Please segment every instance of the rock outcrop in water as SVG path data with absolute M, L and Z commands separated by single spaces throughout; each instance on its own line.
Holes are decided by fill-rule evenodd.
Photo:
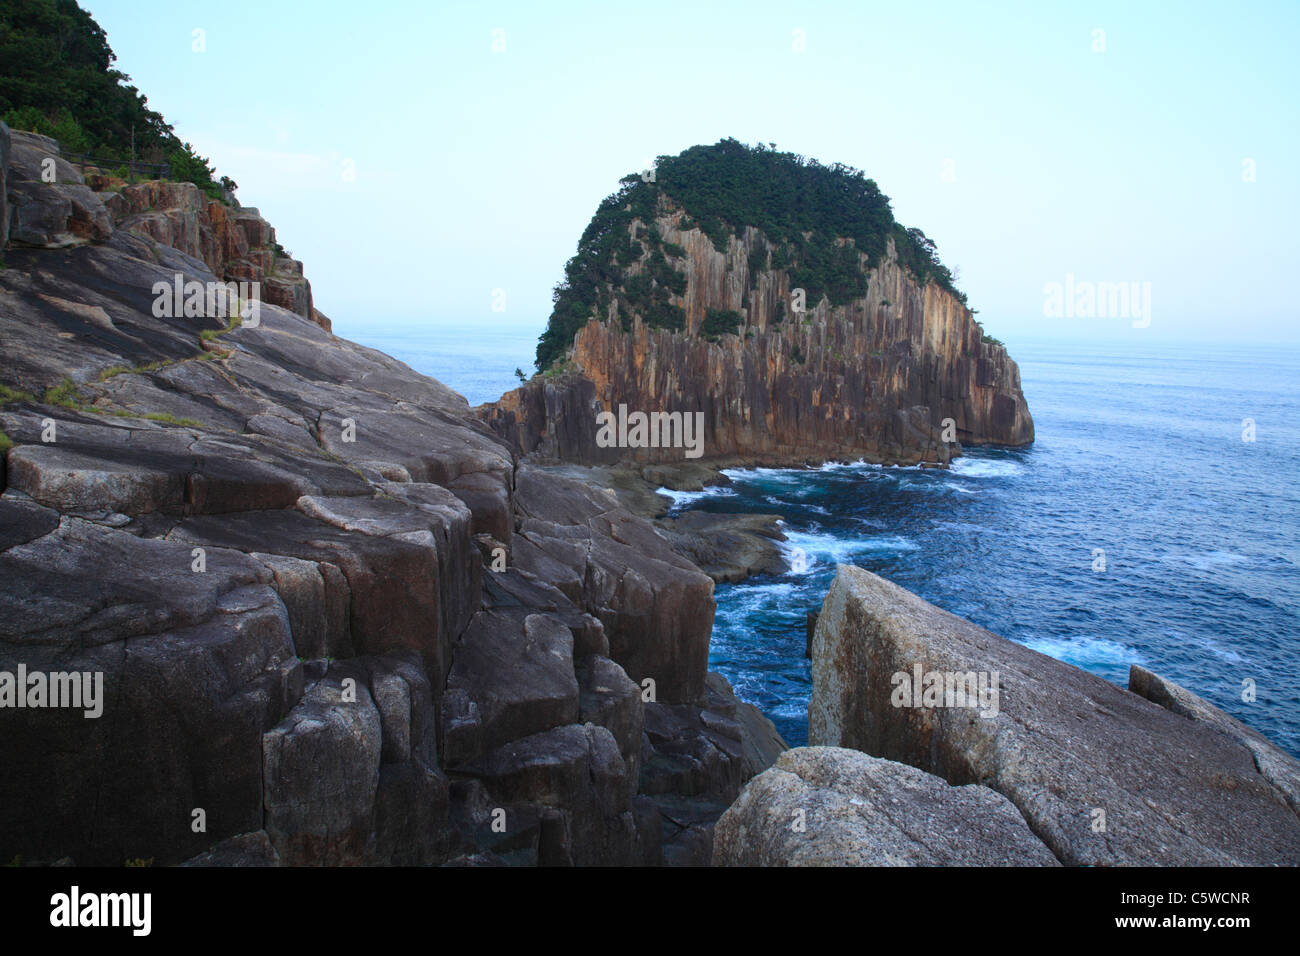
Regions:
M 253 212 L 198 200 L 188 187 L 163 182 L 95 192 L 47 139 L 15 133 L 6 177 L 12 230 L 0 277 L 0 452 L 0 858 L 116 865 L 138 857 L 163 864 L 610 864 L 707 862 L 713 824 L 744 783 L 785 749 L 769 723 L 707 668 L 713 583 L 610 495 L 521 466 L 514 451 L 474 416 L 461 396 L 384 355 L 334 337 L 312 303 L 301 269 L 275 257 L 271 228 Z M 257 324 L 216 315 L 156 315 L 154 285 L 260 276 L 262 295 Z M 102 675 L 99 717 L 28 695 L 25 708 L 2 696 L 18 675 Z M 30 176 L 41 159 L 54 158 L 62 187 Z
M 988 788 L 1008 799 L 1056 861 L 1079 865 L 1295 865 L 1300 862 L 1300 824 L 1296 804 L 1300 764 L 1257 733 L 1178 686 L 1136 667 L 1128 690 L 1002 638 L 939 609 L 868 571 L 841 565 L 819 615 L 812 649 L 814 686 L 810 709 L 810 744 L 848 748 L 925 771 L 958 788 Z M 902 679 L 917 673 L 997 677 L 998 695 L 965 707 L 957 697 L 910 701 L 901 695 Z M 824 846 L 810 849 L 783 835 L 763 862 L 793 863 L 812 855 L 841 852 L 842 839 L 820 824 L 808 827 L 807 839 Z M 721 828 L 721 862 L 751 859 L 729 850 L 737 828 L 767 826 L 753 798 L 742 796 Z M 839 759 L 817 750 L 786 753 L 778 768 L 798 767 L 805 781 L 834 777 Z M 990 810 L 974 801 L 949 801 L 973 834 L 990 826 Z M 870 851 L 906 856 L 908 838 Z M 771 779 L 772 771 L 750 784 L 751 790 L 787 786 Z M 887 790 L 862 795 L 868 805 L 886 798 Z M 842 794 L 842 785 L 816 784 Z
M 597 414 L 624 406 L 646 412 L 703 413 L 704 458 L 790 464 L 836 459 L 899 463 L 945 462 L 965 444 L 1025 444 L 1033 441 L 1033 424 L 1020 387 L 1019 370 L 1002 345 L 986 337 L 970 310 L 928 261 L 918 276 L 914 238 L 892 223 L 886 200 L 862 186 L 862 204 L 875 203 L 882 226 L 857 240 L 831 231 L 819 247 L 815 230 L 778 238 L 748 221 L 725 230 L 682 201 L 673 181 L 687 155 L 660 165 L 656 186 L 633 181 L 626 191 L 606 201 L 580 245 L 581 275 L 571 263 L 569 286 L 599 289 L 581 299 L 571 288 L 560 293 L 547 337 L 558 338 L 572 321 L 570 313 L 589 309 L 575 335 L 564 343 L 568 358 L 481 411 L 518 452 L 539 458 L 587 463 L 683 461 L 682 447 L 602 447 Z M 723 144 L 703 150 L 704 169 L 690 174 L 725 176 L 740 144 Z M 797 183 L 816 175 L 791 162 L 776 162 L 776 171 L 793 166 Z M 764 189 L 743 179 L 710 188 Z M 848 190 L 861 183 L 842 175 L 835 188 Z M 755 197 L 753 215 L 767 215 L 767 207 Z M 824 283 L 826 292 L 799 284 Z

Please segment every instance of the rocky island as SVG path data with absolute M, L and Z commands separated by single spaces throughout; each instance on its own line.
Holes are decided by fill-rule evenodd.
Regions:
M 925 233 L 898 225 L 880 188 L 859 170 L 727 140 L 660 159 L 652 174 L 630 175 L 593 217 L 555 295 L 555 308 L 538 349 L 538 376 L 480 412 L 517 452 L 541 460 L 589 463 L 683 461 L 681 447 L 601 447 L 596 416 L 622 406 L 647 412 L 699 414 L 703 423 L 705 458 L 733 463 L 811 464 L 832 459 L 900 464 L 945 463 L 966 443 L 1026 444 L 1033 441 L 1033 423 L 1021 390 L 1018 368 L 1001 343 L 985 335 Z

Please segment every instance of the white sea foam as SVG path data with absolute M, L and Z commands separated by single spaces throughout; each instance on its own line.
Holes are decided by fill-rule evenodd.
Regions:
M 1099 638 L 1087 638 L 1080 640 L 1053 638 L 1034 638 L 1024 642 L 1027 647 L 1054 658 L 1087 669 L 1101 665 L 1124 665 L 1143 662 L 1143 658 L 1136 650 L 1116 641 Z
M 731 487 L 719 485 L 707 487 L 702 491 L 679 491 L 663 487 L 657 488 L 656 493 L 672 499 L 674 509 L 686 507 L 702 499 L 720 497 L 735 496 L 736 493 Z
M 769 715 L 778 719 L 794 719 L 807 717 L 808 707 L 805 700 L 798 701 L 787 701 L 776 705 L 769 710 Z
M 883 468 L 880 464 L 869 463 L 862 459 L 852 462 L 840 462 L 828 461 L 819 466 L 817 470 L 823 472 L 859 471 Z
M 734 481 L 753 482 L 759 481 L 787 485 L 795 484 L 807 477 L 809 473 L 809 469 L 783 469 L 759 467 L 750 469 L 739 468 L 723 469 L 720 473 Z
M 1217 657 L 1226 662 L 1234 664 L 1246 663 L 1248 659 L 1233 649 L 1222 646 L 1213 639 L 1207 638 L 1201 642 L 1205 648 Z
M 1198 553 L 1194 552 L 1180 556 L 1181 560 L 1199 570 L 1212 570 L 1222 567 L 1243 564 L 1249 560 L 1247 556 L 1239 553 L 1216 550 Z
M 960 476 L 968 478 L 997 478 L 1008 477 L 1020 474 L 1023 470 L 1023 466 L 1015 461 L 1000 459 L 988 459 L 960 457 L 951 464 L 951 471 Z
M 787 581 L 758 584 L 748 583 L 731 591 L 727 601 L 718 607 L 716 614 L 717 619 L 729 625 L 744 626 L 748 617 L 753 614 L 781 609 L 790 605 L 801 592 L 803 586 Z
M 764 502 L 775 507 L 797 507 L 813 513 L 825 516 L 829 516 L 833 513 L 823 506 L 785 499 L 772 495 L 762 497 Z M 793 497 L 805 497 L 802 495 L 797 495 Z
M 851 562 L 854 557 L 870 554 L 895 553 L 919 550 L 917 545 L 906 537 L 898 535 L 884 535 L 865 537 L 846 537 L 838 535 L 804 531 L 786 530 L 787 540 L 781 546 L 794 573 L 811 574 L 820 566 Z M 794 570 L 797 562 L 802 565 L 801 570 Z

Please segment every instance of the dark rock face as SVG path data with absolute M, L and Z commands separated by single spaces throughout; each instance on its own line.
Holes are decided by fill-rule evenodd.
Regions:
M 449 690 L 462 691 L 475 703 L 478 715 L 476 752 L 492 750 L 508 742 L 578 720 L 579 690 L 573 659 L 574 636 L 568 627 L 553 617 L 485 610 L 476 615 L 462 636 L 448 683 Z
M 283 303 L 263 301 L 259 321 L 228 330 L 221 316 L 155 316 L 153 284 L 181 277 L 206 284 L 262 261 L 275 235 L 256 211 L 201 202 L 182 184 L 148 183 L 95 198 L 107 212 L 108 232 L 53 142 L 15 136 L 6 195 L 27 204 L 0 278 L 0 384 L 7 386 L 0 427 L 12 443 L 0 474 L 0 679 L 20 672 L 99 674 L 98 717 L 76 707 L 0 707 L 0 856 L 118 866 L 131 857 L 191 865 L 706 864 L 713 824 L 744 782 L 784 747 L 770 725 L 707 675 L 713 583 L 614 499 L 578 481 L 552 481 L 526 467 L 454 392 L 382 354 L 333 337 L 302 291 L 301 268 L 290 265 Z M 54 155 L 62 189 L 39 181 L 39 159 Z
M 240 866 L 273 867 L 281 865 L 281 860 L 265 831 L 259 830 L 254 832 L 233 837 L 178 865 L 185 867 L 225 867 Z
M 382 748 L 380 715 L 367 687 L 353 683 L 345 687 L 343 678 L 328 676 L 316 682 L 282 722 L 264 736 L 263 780 L 266 828 L 272 843 L 282 848 L 283 861 L 293 866 L 318 862 L 329 866 L 363 860 L 374 814 Z
M 601 448 L 596 414 L 626 404 L 630 411 L 704 413 L 704 458 L 756 458 L 770 464 L 842 459 L 900 463 L 945 462 L 965 444 L 1026 444 L 1033 441 L 1033 424 L 1021 390 L 1018 367 L 1001 345 L 985 339 L 970 310 L 934 282 L 920 287 L 898 263 L 891 248 L 884 261 L 868 269 L 867 296 L 843 306 L 809 302 L 806 314 L 791 313 L 791 278 L 784 269 L 749 274 L 750 255 L 772 246 L 757 228 L 730 238 L 727 252 L 719 252 L 698 228 L 682 229 L 683 213 L 664 205 L 654 224 L 665 241 L 683 247 L 686 292 L 672 301 L 685 310 L 686 330 L 678 333 L 646 326 L 637 314 L 594 317 L 576 336 L 570 356 L 574 368 L 549 378 L 541 376 L 479 411 L 522 455 L 593 464 L 621 461 L 683 462 L 683 448 Z M 745 317 L 739 333 L 710 342 L 698 335 L 708 309 L 735 310 Z M 954 433 L 945 441 L 943 422 L 951 417 Z
M 847 747 L 914 766 L 957 785 L 976 784 L 994 789 L 1014 803 L 1039 838 L 1062 863 L 1086 865 L 1296 865 L 1300 860 L 1300 821 L 1294 808 L 1295 762 L 1270 744 L 1174 685 L 1137 672 L 1134 686 L 1166 707 L 1002 638 L 939 609 L 868 571 L 842 565 L 819 615 L 813 646 L 814 693 L 810 707 L 810 741 L 816 745 Z M 998 676 L 1000 698 L 994 707 L 895 705 L 896 675 L 915 671 Z
M 0 121 L 0 250 L 4 249 L 8 242 L 10 227 L 10 211 L 7 194 L 8 171 L 11 147 L 11 134 L 7 125 Z
M 576 482 L 544 474 L 525 466 L 519 469 L 516 480 L 516 503 L 522 518 L 515 539 L 515 566 L 555 584 L 603 625 L 612 656 L 636 683 L 654 682 L 654 699 L 666 703 L 702 703 L 714 608 L 712 581 L 670 548 L 647 520 L 626 513 L 612 496 Z
M 0 737 L 8 772 L 0 780 L 0 840 L 9 851 L 38 859 L 70 856 L 84 864 L 120 865 L 130 857 L 181 860 L 206 848 L 213 840 L 261 827 L 261 736 L 283 717 L 302 692 L 302 666 L 295 655 L 285 613 L 264 566 L 241 553 L 213 550 L 204 575 L 191 574 L 188 547 L 115 531 L 82 519 L 65 517 L 52 530 L 0 553 L 0 671 L 81 672 L 102 674 L 102 716 L 88 720 L 80 709 L 0 709 Z M 191 832 L 193 810 L 203 809 L 209 822 L 208 834 Z M 32 507 L 7 498 L 0 501 L 6 513 Z M 19 518 L 33 531 L 31 511 Z

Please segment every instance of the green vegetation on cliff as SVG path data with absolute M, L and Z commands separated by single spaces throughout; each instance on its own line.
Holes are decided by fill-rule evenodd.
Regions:
M 12 128 L 55 137 L 66 154 L 87 153 L 125 165 L 131 158 L 133 141 L 136 159 L 142 163 L 171 163 L 171 178 L 194 183 L 215 199 L 221 197 L 221 188 L 213 179 L 215 171 L 189 144 L 181 141 L 160 114 L 148 107 L 146 97 L 127 81 L 131 78 L 111 65 L 117 60 L 100 25 L 73 0 L 0 0 L 0 118 Z
M 740 326 L 744 320 L 742 313 L 732 310 L 708 309 L 705 318 L 700 327 L 700 334 L 706 338 L 713 339 L 724 334 L 737 334 Z
M 753 289 L 755 273 L 766 267 L 788 270 L 792 287 L 804 288 L 810 307 L 824 297 L 833 305 L 842 305 L 867 294 L 865 269 L 882 260 L 892 237 L 900 264 L 921 283 L 933 280 L 965 303 L 931 241 L 918 229 L 906 229 L 894 220 L 887 196 L 862 171 L 837 163 L 830 166 L 761 144 L 751 147 L 729 138 L 711 146 L 695 146 L 674 157 L 658 157 L 653 183 L 636 174 L 622 178 L 619 191 L 602 201 L 553 295 L 554 309 L 537 348 L 537 368 L 544 369 L 565 354 L 578 330 L 593 317 L 604 318 L 615 301 L 626 328 L 634 311 L 649 325 L 681 330 L 685 315 L 670 299 L 684 291 L 685 278 L 667 259 L 684 257 L 685 249 L 665 242 L 651 224 L 663 201 L 686 212 L 684 229 L 697 226 L 719 251 L 727 251 L 732 236 L 751 226 L 761 230 L 773 248 L 753 248 L 748 261 Z M 737 330 L 715 326 L 700 332 L 709 337 Z

